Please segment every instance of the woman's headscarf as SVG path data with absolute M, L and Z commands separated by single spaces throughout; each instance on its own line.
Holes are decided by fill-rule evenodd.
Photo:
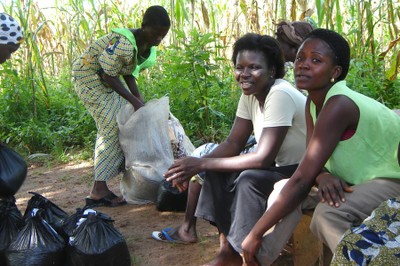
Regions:
M 307 22 L 302 21 L 298 21 L 292 22 L 283 21 L 277 24 L 277 31 L 276 33 L 277 37 L 281 37 L 285 42 L 294 47 L 298 48 L 301 44 L 304 38 L 307 34 L 313 30 L 313 28 L 311 24 Z
M 22 30 L 19 24 L 14 18 L 9 15 L 5 13 L 0 13 L 0 44 L 19 44 L 21 43 L 23 39 Z

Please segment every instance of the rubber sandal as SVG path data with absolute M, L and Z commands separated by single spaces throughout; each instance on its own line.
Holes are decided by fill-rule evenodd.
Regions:
M 159 241 L 164 242 L 172 243 L 177 244 L 189 244 L 189 242 L 187 242 L 180 240 L 176 240 L 171 237 L 167 232 L 171 230 L 171 228 L 166 228 L 161 231 L 162 232 L 158 231 L 153 231 L 152 234 L 152 238 Z
M 93 208 L 94 207 L 106 206 L 107 207 L 114 207 L 121 206 L 126 204 L 128 203 L 124 200 L 119 202 L 112 201 L 117 198 L 119 197 L 113 193 L 110 193 L 110 194 L 102 198 L 95 200 L 97 199 L 93 199 L 89 197 L 91 196 L 86 197 L 85 200 L 86 203 L 85 208 L 89 207 Z

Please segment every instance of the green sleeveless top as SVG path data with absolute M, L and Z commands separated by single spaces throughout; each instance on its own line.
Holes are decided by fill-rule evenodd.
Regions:
M 156 48 L 157 47 L 153 46 L 150 49 L 150 54 L 147 58 L 139 57 L 141 58 L 136 58 L 135 63 L 136 61 L 136 65 L 132 74 L 135 78 L 138 78 L 139 74 L 139 72 L 154 65 L 156 61 Z M 129 29 L 123 28 L 119 28 L 115 29 L 112 29 L 113 32 L 117 33 L 126 37 L 132 44 L 133 45 L 137 55 L 138 48 L 137 47 L 135 38 L 133 34 Z
M 349 139 L 339 142 L 325 166 L 331 174 L 340 177 L 347 182 L 351 184 L 359 184 L 372 179 L 380 177 L 385 178 L 400 178 L 400 167 L 398 163 L 398 146 L 400 142 L 400 116 L 382 104 L 364 95 L 354 91 L 348 88 L 345 81 L 340 81 L 333 86 L 327 94 L 324 103 L 325 104 L 329 98 L 335 95 L 344 95 L 351 99 L 357 106 L 360 112 L 360 116 L 358 125 L 355 134 Z M 311 102 L 310 107 L 310 112 L 315 125 L 316 119 L 316 106 Z

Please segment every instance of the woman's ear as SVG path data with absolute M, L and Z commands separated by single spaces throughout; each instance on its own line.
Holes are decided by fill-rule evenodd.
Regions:
M 333 75 L 332 76 L 336 81 L 337 79 L 342 73 L 342 67 L 337 65 L 338 66 L 335 66 Z
M 276 74 L 275 68 L 272 68 L 269 73 L 270 75 L 269 74 L 270 78 L 275 78 L 275 74 Z

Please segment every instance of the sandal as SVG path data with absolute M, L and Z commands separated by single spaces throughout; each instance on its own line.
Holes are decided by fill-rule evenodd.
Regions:
M 85 208 L 92 207 L 90 208 L 103 206 L 110 207 L 114 207 L 121 206 L 127 204 L 127 203 L 124 199 L 121 201 L 112 201 L 118 198 L 120 198 L 119 197 L 113 193 L 110 193 L 110 194 L 99 199 L 93 199 L 89 196 L 85 198 L 85 202 L 86 202 Z
M 169 231 L 173 230 L 170 228 L 166 228 L 161 231 L 153 231 L 152 234 L 152 238 L 159 241 L 171 243 L 180 244 L 190 244 L 190 242 L 186 242 L 181 240 L 174 239 L 170 236 Z

